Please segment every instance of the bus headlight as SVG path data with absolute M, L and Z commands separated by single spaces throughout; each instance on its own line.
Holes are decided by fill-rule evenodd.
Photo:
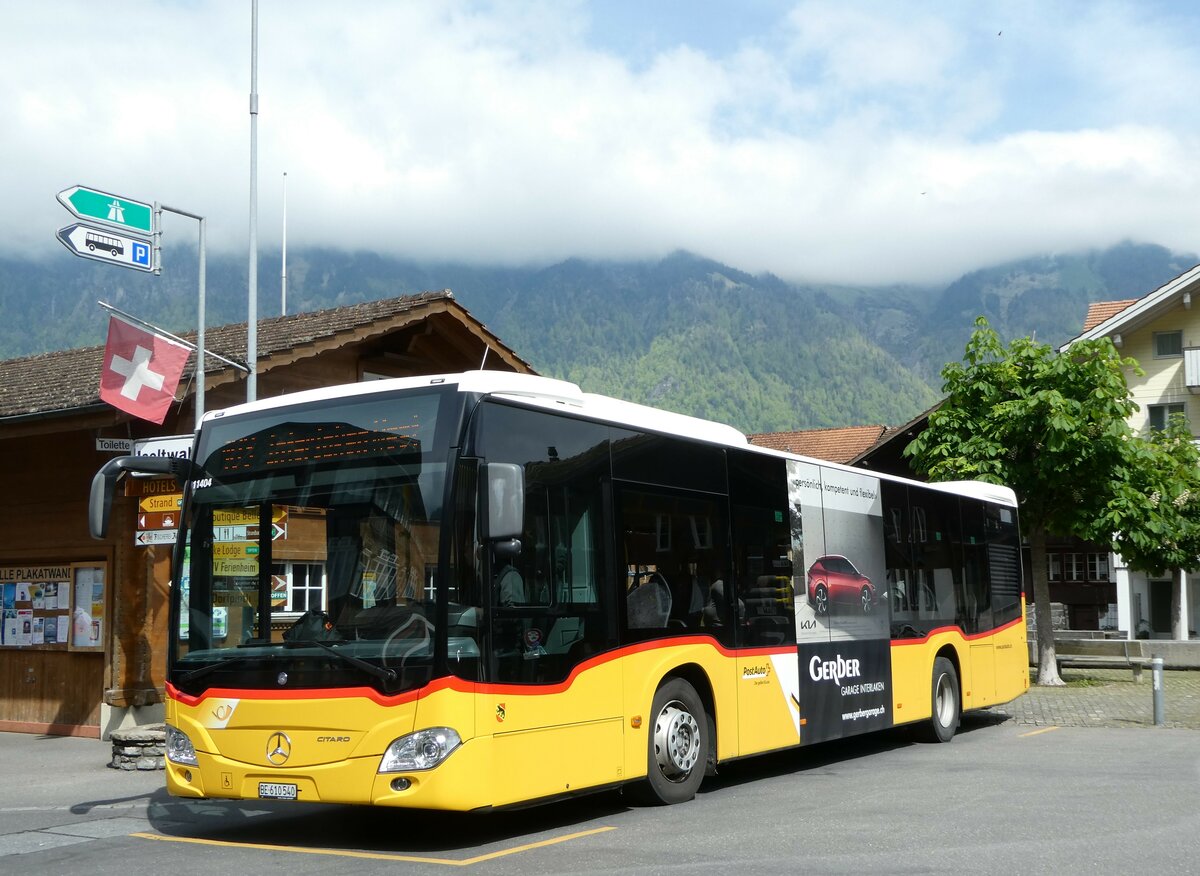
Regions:
M 436 727 L 419 731 L 397 739 L 390 744 L 383 755 L 378 772 L 385 773 L 431 769 L 437 766 L 461 744 L 461 738 L 455 730 L 445 727 Z
M 195 750 L 188 736 L 180 730 L 168 723 L 165 727 L 165 755 L 172 763 L 194 766 L 199 766 Z

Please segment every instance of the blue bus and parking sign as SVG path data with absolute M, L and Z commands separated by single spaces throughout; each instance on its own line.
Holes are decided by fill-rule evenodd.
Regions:
M 153 270 L 151 241 L 119 233 L 114 230 L 80 223 L 74 223 L 57 231 L 57 238 L 69 251 L 78 256 L 124 267 L 148 272 Z

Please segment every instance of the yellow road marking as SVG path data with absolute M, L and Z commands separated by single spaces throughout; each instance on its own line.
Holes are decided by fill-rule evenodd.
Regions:
M 148 833 L 134 833 L 130 836 L 151 840 L 186 843 L 241 849 L 252 849 L 338 857 L 458 866 L 467 866 L 494 859 L 561 843 L 614 830 L 616 827 L 602 827 L 536 842 L 460 860 L 442 858 L 328 849 L 315 849 L 269 844 L 245 843 L 185 837 L 172 837 Z
M 1057 726 L 1049 726 L 1023 734 L 1019 734 L 1019 738 L 1025 738 L 1061 729 Z

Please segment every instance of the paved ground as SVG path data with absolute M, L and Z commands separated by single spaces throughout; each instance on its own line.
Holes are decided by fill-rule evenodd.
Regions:
M 85 872 L 99 876 L 151 873 L 276 872 L 297 876 L 354 870 L 361 873 L 432 872 L 475 862 L 494 873 L 729 872 L 774 874 L 798 870 L 850 873 L 895 871 L 903 860 L 905 872 L 1200 872 L 1200 809 L 1196 781 L 1200 700 L 1200 671 L 1164 673 L 1164 714 L 1168 729 L 1153 727 L 1153 674 L 1137 685 L 1131 671 L 1066 669 L 1067 687 L 1032 689 L 1012 703 L 966 722 L 954 746 L 914 746 L 891 734 L 816 746 L 799 757 L 789 753 L 743 761 L 722 772 L 688 807 L 630 811 L 616 795 L 597 795 L 551 807 L 491 816 L 479 822 L 437 814 L 375 812 L 353 807 L 178 800 L 167 796 L 159 771 L 117 771 L 106 766 L 112 746 L 97 740 L 0 732 L 0 871 L 37 876 Z M 779 822 L 778 811 L 803 811 L 815 798 L 828 801 L 827 821 Z M 692 843 L 687 861 L 680 859 L 680 836 Z M 950 773 L 972 778 L 946 787 L 943 777 Z M 1154 818 L 1129 818 L 1129 812 L 1155 812 Z M 763 809 L 773 794 L 783 803 Z M 881 770 L 894 780 L 880 787 Z
M 1132 670 L 1112 670 L 1065 668 L 1062 677 L 1069 683 L 1064 687 L 1040 687 L 1031 683 L 1030 690 L 1012 703 L 989 710 L 1010 717 L 1015 723 L 1040 726 L 1153 727 L 1153 672 L 1145 670 L 1142 683 L 1134 683 Z M 1200 729 L 1200 671 L 1163 671 L 1164 718 L 1166 727 Z

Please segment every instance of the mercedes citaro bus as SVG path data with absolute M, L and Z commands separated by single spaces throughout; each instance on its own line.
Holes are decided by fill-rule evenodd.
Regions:
M 1010 701 L 1028 688 L 1017 508 L 1012 490 L 984 483 L 922 484 L 753 446 L 733 428 L 587 393 L 571 383 L 531 376 L 482 371 L 371 382 L 300 392 L 205 414 L 187 461 L 133 456 L 113 459 L 95 476 L 89 513 L 93 535 L 104 537 L 116 482 L 124 473 L 169 474 L 181 481 L 185 501 L 172 566 L 166 713 L 168 789 L 182 797 L 297 800 L 461 810 L 511 806 L 626 785 L 650 802 L 684 802 L 721 762 L 908 723 L 933 740 L 950 741 L 963 711 Z M 870 598 L 810 600 L 811 566 L 829 556 L 841 558 L 870 583 Z

